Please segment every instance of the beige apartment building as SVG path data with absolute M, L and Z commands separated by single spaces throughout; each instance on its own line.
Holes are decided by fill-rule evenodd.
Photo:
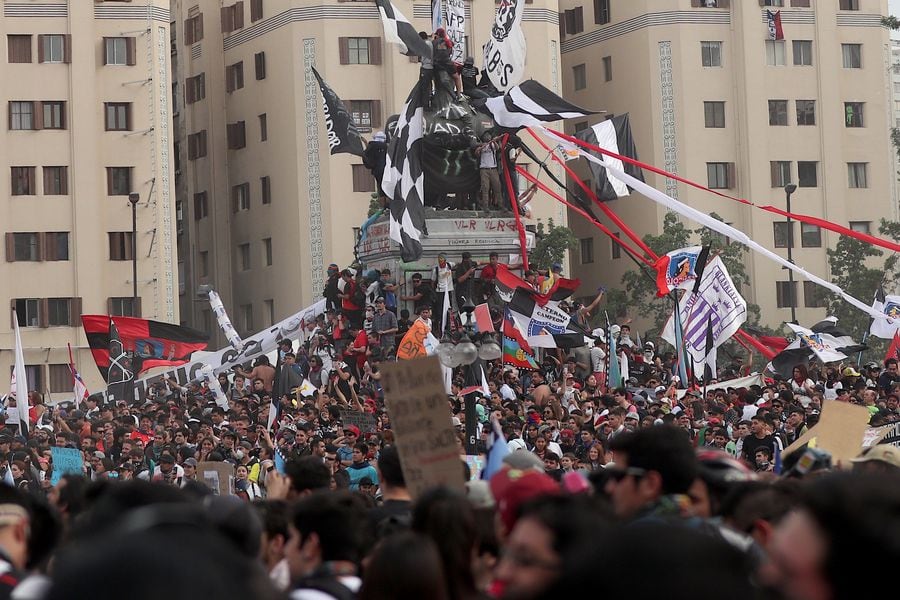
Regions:
M 138 2 L 39 0 L 5 0 L 0 25 L 4 53 L 0 65 L 2 99 L 7 114 L 0 144 L 0 227 L 5 239 L 4 260 L 0 261 L 0 304 L 18 310 L 30 389 L 51 393 L 54 399 L 72 398 L 72 384 L 68 369 L 67 342 L 75 349 L 75 362 L 92 392 L 104 387 L 89 351 L 79 316 L 83 313 L 136 315 L 178 323 L 174 179 L 170 166 L 173 150 L 168 0 L 144 0 Z M 0 321 L 0 393 L 7 393 L 14 341 L 11 317 Z M 136 238 L 132 234 L 132 209 L 128 194 L 138 194 Z M 137 297 L 133 298 L 132 239 L 137 248 Z
M 179 169 L 175 173 L 180 204 L 179 243 L 182 318 L 191 325 L 213 334 L 219 346 L 225 343 L 206 302 L 196 294 L 202 284 L 218 290 L 239 334 L 253 333 L 291 314 L 320 296 L 328 264 L 346 266 L 352 262 L 355 231 L 366 218 L 374 182 L 356 155 L 329 155 L 320 93 L 310 67 L 314 67 L 349 107 L 365 138 L 382 129 L 387 118 L 399 111 L 419 74 L 419 65 L 385 42 L 377 8 L 373 1 L 224 0 L 172 0 L 175 56 Z M 557 0 L 536 0 L 525 8 L 523 26 L 527 36 L 529 74 L 561 94 Z M 468 51 L 480 66 L 481 45 L 487 40 L 495 13 L 494 2 L 468 2 Z M 427 0 L 395 0 L 395 6 L 421 30 L 431 30 L 431 3 Z M 565 224 L 566 212 L 548 200 L 535 201 L 537 216 Z
M 879 22 L 888 9 L 886 0 L 593 0 L 561 0 L 563 84 L 566 97 L 576 103 L 597 104 L 612 114 L 629 113 L 640 159 L 732 196 L 785 208 L 787 182 L 798 186 L 791 198 L 792 212 L 820 217 L 860 231 L 876 232 L 880 218 L 896 219 L 894 152 L 887 133 L 894 122 L 891 83 L 891 49 L 888 32 Z M 820 288 L 797 277 L 792 290 L 786 271 L 771 261 L 747 251 L 747 265 L 752 284 L 742 292 L 747 300 L 760 305 L 763 323 L 775 327 L 790 319 L 790 303 L 794 302 L 799 323 L 809 324 L 825 316 Z M 767 248 L 787 257 L 788 229 L 785 219 L 645 172 L 648 184 L 706 213 L 714 212 Z M 635 265 L 582 218 L 569 220 L 582 243 L 572 267 L 589 291 L 601 284 L 620 287 L 622 274 Z M 838 234 L 793 222 L 793 260 L 814 274 L 830 279 L 826 249 L 837 244 Z M 634 194 L 609 204 L 639 234 L 659 234 L 665 210 L 644 197 Z M 765 10 L 781 10 L 784 39 L 776 41 L 769 37 Z M 567 124 L 570 132 L 596 121 Z M 631 316 L 640 318 L 640 309 L 632 309 Z

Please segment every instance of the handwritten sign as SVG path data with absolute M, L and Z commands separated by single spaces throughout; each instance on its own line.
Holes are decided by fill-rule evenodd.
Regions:
M 462 461 L 456 435 L 451 422 L 446 393 L 443 387 L 439 361 L 436 356 L 385 364 L 380 366 L 387 410 L 390 416 L 408 490 L 414 499 L 427 489 L 436 486 L 445 486 L 462 490 L 464 485 Z
M 858 405 L 832 400 L 828 400 L 823 403 L 819 422 L 783 451 L 782 455 L 786 456 L 794 452 L 806 444 L 815 440 L 816 446 L 831 453 L 833 464 L 838 468 L 847 468 L 851 466 L 849 460 L 858 456 L 860 449 L 860 441 L 864 439 L 865 432 L 870 415 L 866 408 Z
M 357 411 L 342 409 L 340 412 L 341 425 L 345 428 L 351 425 L 357 426 L 362 433 L 370 433 L 376 431 L 376 418 L 374 414 Z
M 64 475 L 83 475 L 83 456 L 81 450 L 71 448 L 51 447 L 51 456 L 53 469 L 51 477 L 51 484 L 55 486 Z
M 197 468 L 197 472 L 200 480 L 204 482 L 212 491 L 216 495 L 234 495 L 234 467 L 230 464 L 225 462 L 209 461 L 199 462 Z

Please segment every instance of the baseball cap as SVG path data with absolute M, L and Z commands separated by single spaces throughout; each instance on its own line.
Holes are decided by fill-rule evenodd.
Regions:
M 349 432 L 353 433 L 356 437 L 360 437 L 360 430 L 357 426 L 353 425 L 350 425 L 343 428 L 343 429 L 345 433 L 349 431 Z
M 864 454 L 851 460 L 852 463 L 863 463 L 873 461 L 879 461 L 900 468 L 900 448 L 887 444 L 880 444 L 871 448 Z
M 843 369 L 842 374 L 845 377 L 859 377 L 860 373 L 855 370 L 852 366 L 848 366 Z
M 198 466 L 198 462 L 195 458 L 191 457 L 185 459 L 183 463 L 184 466 L 190 466 L 195 468 Z

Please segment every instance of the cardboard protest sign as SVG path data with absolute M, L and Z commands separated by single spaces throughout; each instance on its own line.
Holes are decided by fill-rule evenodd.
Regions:
M 882 443 L 882 440 L 897 426 L 892 424 L 893 425 L 886 425 L 879 427 L 870 427 L 865 430 L 862 445 L 863 449 Z
M 198 478 L 210 488 L 215 495 L 234 495 L 234 468 L 231 464 L 224 462 L 209 461 L 199 462 L 197 468 Z
M 345 428 L 350 425 L 354 425 L 358 427 L 362 433 L 370 433 L 375 431 L 377 422 L 375 414 L 343 409 L 340 412 L 341 425 Z
M 63 475 L 71 474 L 81 476 L 84 474 L 83 467 L 83 458 L 82 451 L 74 448 L 51 447 L 51 456 L 53 469 L 51 477 L 51 484 L 56 485 Z
M 863 406 L 832 400 L 827 400 L 823 404 L 819 422 L 784 450 L 783 457 L 788 455 L 814 440 L 816 447 L 829 452 L 832 457 L 832 464 L 839 468 L 850 466 L 849 460 L 859 455 L 860 451 L 860 441 L 864 439 L 864 435 L 870 416 L 869 411 Z
M 380 365 L 386 406 L 389 414 L 408 490 L 414 499 L 425 490 L 435 486 L 445 486 L 462 490 L 464 485 L 463 466 L 455 431 L 451 423 L 446 393 L 443 387 L 438 357 L 423 358 Z

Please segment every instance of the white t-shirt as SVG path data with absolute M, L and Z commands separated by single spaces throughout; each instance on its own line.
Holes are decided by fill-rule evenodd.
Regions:
M 590 349 L 590 354 L 592 366 L 592 372 L 597 373 L 605 372 L 605 364 L 606 352 L 601 348 L 596 346 Z
M 435 266 L 436 280 L 436 284 L 435 288 L 437 292 L 443 293 L 446 291 L 454 291 L 453 276 L 453 264 L 446 260 L 444 268 L 441 268 L 439 264 Z

